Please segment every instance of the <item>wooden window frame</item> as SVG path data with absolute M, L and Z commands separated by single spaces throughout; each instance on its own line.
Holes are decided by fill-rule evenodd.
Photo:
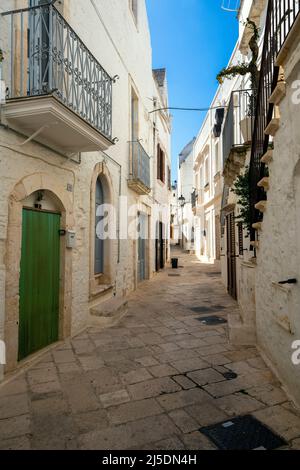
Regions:
M 165 153 L 161 147 L 159 143 L 157 146 L 157 179 L 163 183 L 164 185 L 166 177 L 165 172 L 166 174 L 165 167 Z

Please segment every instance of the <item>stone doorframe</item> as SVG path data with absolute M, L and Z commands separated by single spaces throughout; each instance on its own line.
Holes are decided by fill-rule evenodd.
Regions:
M 73 204 L 68 193 L 62 189 L 63 185 L 60 184 L 55 177 L 42 173 L 37 173 L 25 177 L 20 182 L 15 185 L 14 189 L 10 195 L 8 202 L 9 206 L 7 240 L 5 260 L 6 270 L 6 289 L 5 312 L 4 338 L 6 345 L 7 363 L 5 367 L 5 372 L 13 372 L 18 366 L 19 321 L 19 290 L 22 232 L 22 217 L 23 201 L 33 193 L 40 190 L 45 190 L 50 192 L 61 213 L 61 229 L 71 229 L 74 227 L 73 208 Z M 61 247 L 60 290 L 59 327 L 59 339 L 63 339 L 71 335 L 71 330 L 72 274 L 72 250 L 65 249 L 65 238 L 61 237 Z
M 90 251 L 89 249 L 90 256 L 89 265 L 90 269 L 89 290 L 90 301 L 103 293 L 104 286 L 109 287 L 114 283 L 115 273 L 113 263 L 113 246 L 116 241 L 108 239 L 104 241 L 104 273 L 99 276 L 95 276 L 94 264 L 95 252 L 95 226 L 96 184 L 98 178 L 100 179 L 103 186 L 104 194 L 104 200 L 105 204 L 109 204 L 115 207 L 113 184 L 111 176 L 107 166 L 104 161 L 96 164 L 92 174 L 90 192 Z

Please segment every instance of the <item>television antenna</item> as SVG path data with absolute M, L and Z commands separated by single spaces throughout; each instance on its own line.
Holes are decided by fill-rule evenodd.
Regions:
M 239 10 L 239 8 L 240 0 L 222 0 L 222 3 L 221 8 L 226 11 L 231 12 L 238 12 Z

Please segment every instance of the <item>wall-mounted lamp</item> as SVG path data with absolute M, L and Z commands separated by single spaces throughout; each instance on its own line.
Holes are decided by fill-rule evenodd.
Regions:
M 43 191 L 39 191 L 37 192 L 36 201 L 34 205 L 35 209 L 41 210 L 42 208 L 42 202 L 44 199 L 44 193 Z

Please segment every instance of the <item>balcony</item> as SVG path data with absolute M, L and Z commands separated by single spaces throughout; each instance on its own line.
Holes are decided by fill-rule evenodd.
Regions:
M 198 200 L 198 195 L 196 190 L 194 190 L 191 194 L 191 203 L 193 211 L 195 209 L 196 209 L 197 204 Z
M 4 25 L 3 48 L 6 52 L 3 64 L 4 79 L 7 87 L 7 99 L 4 108 L 4 116 L 9 126 L 23 134 L 64 154 L 102 150 L 106 150 L 112 143 L 112 86 L 113 80 L 106 72 L 67 22 L 52 4 L 45 4 L 40 6 L 3 13 Z
M 137 193 L 141 195 L 145 195 L 149 194 L 151 190 L 150 173 L 150 157 L 138 140 L 130 143 L 130 172 L 128 182 L 128 187 L 133 190 Z
M 230 186 L 239 174 L 242 167 L 244 166 L 247 152 L 251 147 L 253 128 L 253 119 L 255 103 L 254 102 L 254 96 L 252 90 L 239 90 L 232 92 L 223 128 L 223 148 L 224 168 L 223 175 L 225 179 L 225 183 Z

